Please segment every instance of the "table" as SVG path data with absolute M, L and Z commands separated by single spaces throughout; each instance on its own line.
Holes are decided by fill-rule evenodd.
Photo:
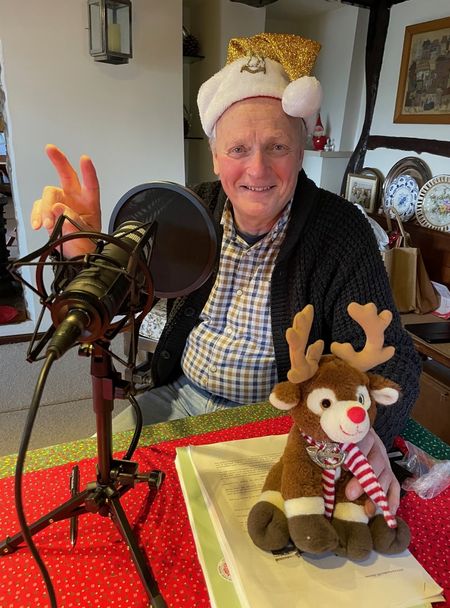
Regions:
M 173 462 L 176 446 L 205 443 L 287 432 L 291 423 L 290 417 L 266 404 L 261 404 L 222 410 L 211 414 L 145 427 L 135 456 L 142 470 L 155 466 L 166 471 L 166 479 L 151 507 L 145 502 L 146 490 L 141 484 L 126 495 L 125 507 L 129 518 L 149 559 L 162 592 L 169 606 L 179 608 L 209 605 L 203 576 L 196 557 L 195 548 Z M 55 584 L 61 606 L 97 606 L 144 608 L 147 602 L 139 580 L 122 541 L 110 522 L 96 515 L 88 514 L 80 519 L 80 534 L 77 546 L 73 550 L 68 543 L 68 521 L 55 524 L 39 534 L 39 547 Z M 52 500 L 58 505 L 66 483 L 72 463 L 80 461 L 81 482 L 91 481 L 96 452 L 96 440 L 88 439 L 71 443 L 33 451 L 28 454 L 26 483 L 27 511 L 33 516 L 48 512 L 47 503 Z M 29 589 L 31 584 L 41 585 L 28 549 L 0 558 L 0 606 L 42 608 L 42 585 L 36 598 Z M 15 531 L 10 529 L 12 517 L 12 479 L 15 463 L 15 456 L 0 458 L 0 496 L 0 537 Z M 450 459 L 450 447 L 410 420 L 404 436 L 417 445 L 421 445 L 437 458 Z M 120 452 L 128 447 L 131 431 L 114 435 L 114 450 Z M 429 550 L 432 536 L 426 534 L 425 550 L 418 537 L 418 551 Z M 441 511 L 442 519 L 439 535 L 449 518 L 440 505 L 433 505 Z M 29 586 L 25 590 L 32 595 L 26 601 L 21 595 L 20 584 Z M 417 521 L 416 503 L 411 499 L 411 508 Z M 429 572 L 436 578 L 433 568 L 440 568 L 432 561 Z M 444 558 L 448 547 L 436 548 Z
M 420 385 L 420 394 L 411 414 L 414 419 L 445 441 L 450 444 L 450 343 L 431 344 L 423 340 L 411 332 L 409 332 L 415 347 L 422 357 L 423 363 Z M 412 313 L 401 314 L 403 324 L 429 323 L 450 322 L 431 314 L 420 315 Z
M 432 344 L 426 342 L 411 332 L 408 332 L 412 338 L 417 351 L 423 355 L 432 359 L 450 369 L 450 343 Z M 448 323 L 449 321 L 436 316 L 432 314 L 427 314 L 421 315 L 413 313 L 407 313 L 401 315 L 403 325 L 423 323 L 435 323 L 439 322 Z

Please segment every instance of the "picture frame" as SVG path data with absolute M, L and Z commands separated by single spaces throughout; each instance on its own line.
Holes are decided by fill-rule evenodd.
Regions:
M 346 199 L 353 203 L 359 204 L 369 213 L 375 213 L 378 198 L 379 180 L 376 176 L 349 173 L 347 177 L 345 196 Z
M 448 82 L 450 78 L 450 48 L 447 41 L 450 37 L 450 16 L 440 19 L 407 26 L 405 32 L 396 100 L 394 115 L 394 123 L 450 124 L 450 96 L 448 92 Z

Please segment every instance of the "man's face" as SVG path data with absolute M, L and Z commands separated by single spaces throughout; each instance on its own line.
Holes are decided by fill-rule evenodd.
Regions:
M 236 103 L 226 110 L 216 124 L 216 137 L 212 147 L 213 153 L 214 172 L 220 179 L 225 192 L 232 203 L 235 221 L 239 229 L 250 234 L 262 234 L 270 230 L 293 195 L 303 158 L 303 140 L 300 120 L 288 116 L 284 113 L 280 100 L 269 98 L 250 98 Z

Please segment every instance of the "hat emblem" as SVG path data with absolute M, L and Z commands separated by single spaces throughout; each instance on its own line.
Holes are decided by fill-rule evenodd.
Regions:
M 248 59 L 247 63 L 241 67 L 240 72 L 246 71 L 253 74 L 261 72 L 266 73 L 266 66 L 265 59 L 262 55 L 252 54 Z

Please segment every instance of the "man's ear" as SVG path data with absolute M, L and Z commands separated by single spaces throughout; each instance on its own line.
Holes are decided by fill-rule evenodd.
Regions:
M 301 171 L 303 166 L 304 152 L 304 147 L 302 147 L 300 151 L 299 158 L 299 172 Z
M 213 169 L 216 176 L 220 178 L 219 164 L 216 151 L 215 150 L 212 150 L 213 165 Z

